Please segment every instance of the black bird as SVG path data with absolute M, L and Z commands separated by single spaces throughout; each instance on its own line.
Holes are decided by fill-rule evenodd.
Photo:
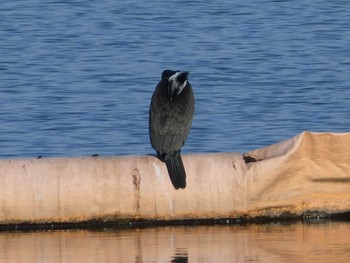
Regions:
M 186 174 L 180 153 L 189 134 L 194 113 L 194 96 L 191 85 L 188 80 L 188 72 L 180 71 L 164 70 L 162 74 L 162 78 L 156 87 L 152 97 L 149 113 L 149 130 L 151 145 L 157 152 L 158 158 L 165 163 L 172 183 L 175 189 L 186 188 Z

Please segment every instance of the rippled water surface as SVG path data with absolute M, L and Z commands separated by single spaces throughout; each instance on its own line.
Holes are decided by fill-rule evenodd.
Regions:
M 299 224 L 276 224 L 237 226 L 212 226 L 190 227 L 170 227 L 124 230 L 86 231 L 81 230 L 38 232 L 28 233 L 0 232 L 0 262 L 97 262 L 101 263 L 108 262 L 133 262 L 138 263 L 147 262 L 187 262 L 191 263 L 222 262 L 347 262 L 350 255 L 350 223 L 345 223 Z
M 143 154 L 153 153 L 148 139 L 148 109 L 151 96 L 164 68 L 190 70 L 190 78 L 196 97 L 196 113 L 191 133 L 183 152 L 210 152 L 233 151 L 243 152 L 262 147 L 293 136 L 304 130 L 342 132 L 349 132 L 350 100 L 349 82 L 350 62 L 350 1 L 344 1 L 227 1 L 114 1 L 110 0 L 92 1 L 51 1 L 20 0 L 3 2 L 0 7 L 0 125 L 1 157 L 62 156 Z

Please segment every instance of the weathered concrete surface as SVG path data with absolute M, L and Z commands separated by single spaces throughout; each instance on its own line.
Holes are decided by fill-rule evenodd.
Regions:
M 300 214 L 309 211 L 318 211 L 328 213 L 342 213 L 350 210 L 350 133 L 319 133 L 303 132 L 303 133 L 289 140 L 258 150 L 250 152 L 249 155 L 253 156 L 257 159 L 263 159 L 264 161 L 248 164 L 247 183 L 247 198 L 250 208 L 249 215 L 260 214 L 275 215 L 282 211 Z
M 279 216 L 285 213 L 302 214 L 308 211 L 318 211 L 328 213 L 350 212 L 350 133 L 337 134 L 305 132 L 293 138 L 269 147 L 253 151 L 245 154 L 263 160 L 246 164 L 240 153 L 183 155 L 183 160 L 187 173 L 187 187 L 183 190 L 175 190 L 170 182 L 165 165 L 153 156 L 63 158 L 17 159 L 0 160 L 0 224 L 23 223 L 68 222 L 77 222 L 95 219 L 109 220 L 126 219 L 155 219 L 164 220 L 187 219 L 226 218 L 245 216 Z

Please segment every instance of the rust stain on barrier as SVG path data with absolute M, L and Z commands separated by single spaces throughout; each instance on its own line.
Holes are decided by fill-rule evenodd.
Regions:
M 141 178 L 139 170 L 136 168 L 134 168 L 132 172 L 133 182 L 133 188 L 134 192 L 135 204 L 136 213 L 137 215 L 139 214 L 140 206 L 140 188 Z

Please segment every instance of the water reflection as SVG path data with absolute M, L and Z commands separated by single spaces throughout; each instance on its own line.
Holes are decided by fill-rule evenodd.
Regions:
M 188 261 L 188 255 L 187 248 L 177 248 L 174 256 L 171 261 L 171 262 L 176 263 L 187 263 Z
M 142 229 L 92 231 L 82 230 L 35 232 L 30 233 L 16 232 L 0 232 L 0 262 L 15 262 L 135 262 L 139 263 L 146 262 L 280 262 L 315 262 L 319 261 L 342 262 L 347 261 L 350 255 L 350 223 L 303 224 L 299 223 L 288 225 L 274 224 L 239 226 L 211 226 L 189 227 L 169 227 Z

